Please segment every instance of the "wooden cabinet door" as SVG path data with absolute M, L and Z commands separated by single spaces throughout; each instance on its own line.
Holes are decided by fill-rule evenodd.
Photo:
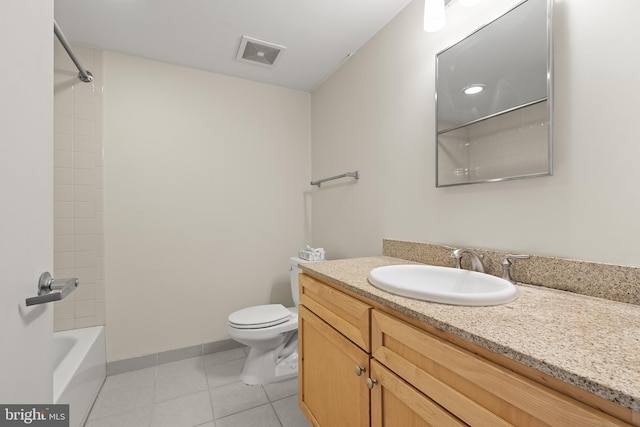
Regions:
M 372 359 L 370 377 L 376 382 L 371 391 L 371 427 L 458 427 L 467 425 L 442 408 L 426 396 L 411 386 L 392 372 L 376 361 Z
M 316 427 L 368 427 L 370 410 L 369 391 L 366 382 L 369 370 L 369 355 L 342 335 L 305 307 L 299 305 L 299 405 L 308 420 Z M 356 367 L 363 368 L 361 375 L 356 375 Z

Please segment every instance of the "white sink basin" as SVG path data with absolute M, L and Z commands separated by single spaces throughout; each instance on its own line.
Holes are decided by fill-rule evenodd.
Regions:
M 376 268 L 370 271 L 368 281 L 376 287 L 394 294 L 416 299 L 447 304 L 470 306 L 485 306 L 505 304 L 514 301 L 519 297 L 516 287 L 508 281 L 491 275 L 462 269 L 424 265 L 392 265 Z

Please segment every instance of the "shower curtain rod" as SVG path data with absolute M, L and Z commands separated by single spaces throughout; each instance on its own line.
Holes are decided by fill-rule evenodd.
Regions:
M 56 36 L 60 42 L 79 71 L 78 77 L 81 81 L 86 82 L 90 82 L 93 80 L 93 76 L 90 72 L 85 69 L 81 63 L 76 57 L 72 51 L 70 46 L 66 38 L 62 32 L 56 21 L 54 19 L 54 32 Z

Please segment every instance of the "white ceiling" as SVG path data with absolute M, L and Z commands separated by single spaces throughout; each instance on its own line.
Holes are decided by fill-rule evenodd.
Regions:
M 147 58 L 203 70 L 310 92 L 381 29 L 412 0 L 55 0 L 55 19 L 70 42 Z M 236 55 L 243 35 L 285 46 L 285 50 L 274 68 L 237 60 Z

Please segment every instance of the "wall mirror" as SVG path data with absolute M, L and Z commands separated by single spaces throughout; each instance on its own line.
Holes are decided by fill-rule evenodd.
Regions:
M 552 175 L 552 0 L 525 0 L 500 17 L 479 29 L 464 39 L 436 55 L 436 187 L 440 187 Z

